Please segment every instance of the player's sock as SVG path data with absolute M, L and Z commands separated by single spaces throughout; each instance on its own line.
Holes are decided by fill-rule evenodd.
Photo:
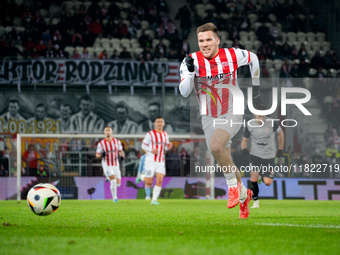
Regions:
M 154 186 L 152 198 L 152 201 L 157 201 L 157 199 L 159 196 L 162 188 L 158 186 Z
M 237 187 L 237 182 L 239 181 L 237 181 L 235 173 L 231 172 L 233 173 L 224 173 L 224 175 L 226 179 L 227 184 L 229 188 L 233 187 Z
M 117 199 L 117 188 L 116 179 L 114 179 L 110 181 L 110 187 L 112 195 L 113 200 Z
M 116 187 L 120 187 L 121 185 L 121 183 L 118 184 L 117 182 Z
M 151 188 L 150 187 L 146 187 L 145 189 L 146 197 L 150 198 L 151 196 Z
M 253 192 L 253 199 L 255 202 L 258 198 L 258 194 L 259 192 L 258 183 L 256 182 L 251 182 L 251 189 Z
M 244 203 L 247 198 L 247 189 L 244 185 L 242 181 L 241 183 L 241 187 L 240 198 L 240 202 L 243 203 Z

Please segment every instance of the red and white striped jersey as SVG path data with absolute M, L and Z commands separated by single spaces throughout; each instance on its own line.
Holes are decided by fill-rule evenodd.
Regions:
M 160 133 L 155 130 L 151 130 L 153 131 L 148 132 L 145 137 L 143 141 L 144 146 L 148 146 L 150 150 L 154 149 L 158 149 L 158 154 L 153 154 L 149 151 L 146 155 L 146 160 L 152 160 L 155 162 L 164 162 L 165 160 L 165 150 L 167 150 L 167 146 L 169 143 L 169 136 L 167 132 L 163 131 Z
M 119 157 L 118 152 L 123 150 L 120 140 L 116 139 L 117 138 L 112 138 L 111 142 L 110 142 L 105 139 L 102 140 L 98 143 L 96 153 L 103 154 L 101 153 L 106 152 L 106 155 L 102 160 L 103 163 L 106 162 L 107 166 L 119 166 L 118 155 Z
M 251 61 L 251 54 L 254 54 L 246 50 L 231 48 L 220 48 L 218 53 L 214 58 L 209 60 L 203 56 L 200 51 L 190 54 L 190 56 L 194 59 L 195 71 L 195 90 L 199 104 L 201 104 L 202 95 L 206 95 L 207 101 L 207 116 L 218 117 L 232 111 L 232 103 L 233 97 L 228 88 L 214 88 L 218 84 L 224 84 L 238 86 L 236 81 L 237 75 L 237 69 L 241 66 L 249 64 Z M 188 72 L 185 62 L 183 61 L 180 70 L 181 79 L 182 81 Z

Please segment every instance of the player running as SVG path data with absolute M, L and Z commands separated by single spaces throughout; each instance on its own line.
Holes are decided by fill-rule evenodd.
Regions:
M 263 115 L 254 115 L 254 119 L 250 120 L 244 128 L 244 136 L 241 144 L 241 148 L 244 156 L 248 155 L 247 144 L 249 137 L 251 138 L 250 157 L 250 161 L 253 168 L 250 173 L 251 177 L 251 189 L 253 192 L 253 198 L 254 202 L 252 208 L 259 208 L 259 202 L 258 198 L 259 190 L 258 184 L 259 174 L 261 171 L 261 176 L 265 185 L 270 186 L 273 180 L 274 172 L 269 171 L 269 166 L 275 167 L 275 154 L 278 158 L 283 156 L 284 134 L 279 125 L 276 121 Z M 277 133 L 279 145 L 277 153 L 276 152 L 275 133 Z
M 143 154 L 140 159 L 139 165 L 138 168 L 138 173 L 135 181 L 137 185 L 139 182 L 140 184 L 141 178 L 142 175 L 146 176 L 145 175 L 145 162 L 146 154 Z M 145 198 L 146 200 L 150 200 L 151 198 L 151 185 L 149 185 L 145 184 L 145 192 L 146 196 Z
M 172 148 L 173 144 L 169 142 L 169 137 L 168 133 L 163 130 L 165 123 L 163 118 L 159 116 L 155 119 L 154 123 L 155 129 L 147 133 L 143 141 L 142 145 L 142 149 L 147 152 L 145 160 L 145 176 L 143 173 L 141 176 L 141 180 L 145 182 L 146 185 L 149 185 L 150 189 L 153 182 L 153 177 L 156 176 L 156 184 L 154 187 L 153 191 L 151 205 L 160 205 L 157 201 L 161 191 L 162 183 L 163 179 L 165 175 L 165 151 Z
M 201 107 L 206 103 L 206 114 L 201 114 L 202 125 L 208 147 L 219 165 L 226 171 L 224 173 L 228 187 L 229 198 L 228 201 L 228 208 L 234 208 L 240 201 L 240 218 L 247 218 L 249 214 L 249 209 L 248 205 L 252 195 L 251 190 L 247 190 L 242 182 L 240 173 L 236 166 L 233 162 L 230 151 L 231 140 L 239 130 L 242 124 L 242 116 L 238 115 L 233 115 L 232 104 L 233 106 L 233 98 L 231 93 L 227 87 L 238 86 L 236 81 L 237 75 L 237 70 L 240 66 L 249 65 L 252 78 L 253 90 L 253 104 L 256 109 L 260 109 L 263 104 L 260 95 L 259 84 L 260 86 L 260 68 L 258 59 L 256 55 L 250 51 L 232 48 L 219 48 L 220 41 L 217 29 L 213 23 L 207 23 L 197 28 L 198 43 L 200 51 L 191 54 L 184 59 L 180 68 L 181 82 L 179 86 L 180 93 L 185 97 L 189 96 L 194 86 L 198 101 Z M 228 121 L 227 124 L 219 125 L 215 125 L 215 120 L 219 120 Z
M 117 195 L 117 187 L 119 187 L 121 182 L 121 174 L 119 166 L 119 161 L 118 154 L 120 157 L 124 157 L 123 149 L 120 140 L 112 137 L 112 131 L 111 127 L 106 127 L 104 130 L 105 138 L 99 142 L 97 147 L 96 154 L 96 158 L 102 158 L 102 164 L 103 170 L 106 176 L 110 181 L 110 189 L 112 194 L 113 202 L 118 202 Z

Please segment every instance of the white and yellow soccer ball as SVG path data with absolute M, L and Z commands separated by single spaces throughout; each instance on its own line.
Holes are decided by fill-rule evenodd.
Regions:
M 61 202 L 61 198 L 59 190 L 53 185 L 48 183 L 40 183 L 31 188 L 27 196 L 27 203 L 31 210 L 37 215 L 42 216 L 46 216 L 51 214 L 56 211 L 59 207 Z

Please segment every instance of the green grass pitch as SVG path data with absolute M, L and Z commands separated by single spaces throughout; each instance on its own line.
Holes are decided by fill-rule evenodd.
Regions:
M 111 200 L 89 200 L 85 201 L 73 200 L 63 200 L 58 211 L 49 216 L 36 216 L 30 210 L 25 201 L 0 201 L 0 255 L 26 254 L 70 254 L 74 255 L 97 254 L 176 254 L 239 254 L 340 254 L 340 201 L 290 201 L 264 200 L 260 201 L 261 209 L 251 209 L 251 214 L 247 220 L 239 220 L 239 206 L 232 209 L 227 209 L 227 201 L 215 200 L 160 200 L 161 206 L 151 206 L 147 200 L 120 200 L 118 204 L 113 204 Z

